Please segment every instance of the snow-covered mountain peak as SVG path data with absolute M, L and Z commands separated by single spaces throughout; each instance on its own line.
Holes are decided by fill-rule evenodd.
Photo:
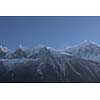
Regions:
M 93 60 L 100 60 L 100 46 L 98 45 L 94 42 L 89 40 L 85 40 L 85 41 L 81 43 L 78 45 L 73 46 L 65 50 L 65 52 L 72 54 L 76 56 L 88 59 Z
M 24 49 L 24 48 L 21 43 L 20 45 L 19 43 L 19 47 L 17 49 L 25 50 Z
M 99 45 L 94 42 L 90 40 L 86 40 L 81 43 L 73 46 L 70 46 L 66 47 L 66 50 L 71 49 L 78 49 L 82 48 L 83 49 L 88 49 L 86 48 L 91 49 L 93 49 L 94 50 L 99 48 L 100 50 L 100 45 Z
M 35 46 L 35 48 L 42 48 L 47 46 L 42 44 L 37 44 L 39 45 Z
M 97 45 L 94 41 L 88 40 L 86 40 L 84 41 L 79 45 L 86 46 L 93 45 L 98 46 L 100 45 Z
M 4 51 L 4 49 L 1 45 L 0 48 L 0 52 Z
M 21 45 L 20 43 L 19 48 L 23 48 L 22 43 Z
M 0 46 L 0 52 L 8 52 L 9 51 L 7 47 Z
M 65 49 L 67 50 L 70 49 L 74 49 L 85 48 L 83 49 L 90 48 L 95 48 L 93 49 L 98 48 L 100 47 L 100 46 L 94 42 L 90 40 L 85 40 L 79 44 L 71 46 L 67 46 Z
M 54 51 L 57 52 L 62 50 L 51 47 L 47 46 L 46 48 L 51 51 Z

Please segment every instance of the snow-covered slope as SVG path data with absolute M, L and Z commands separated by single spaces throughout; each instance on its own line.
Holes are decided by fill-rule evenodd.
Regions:
M 71 47 L 66 49 L 66 51 L 54 49 L 54 48 L 42 45 L 37 46 L 32 49 L 25 49 L 20 45 L 13 53 L 12 51 L 8 52 L 9 50 L 2 47 L 0 49 L 0 54 L 1 56 L 2 52 L 6 54 L 0 58 L 0 82 L 100 82 L 100 62 L 96 62 L 100 60 L 100 49 L 99 45 L 95 44 L 94 42 L 88 41 L 84 41 L 84 42 L 76 46 Z
M 85 41 L 78 45 L 73 46 L 68 48 L 66 48 L 65 52 L 69 53 L 75 56 L 83 58 L 92 60 L 96 61 L 100 61 L 100 46 L 98 45 L 94 42 L 85 40 Z
M 51 54 L 50 52 L 48 55 L 47 51 L 45 54 L 44 51 L 38 59 L 38 55 L 35 59 L 1 59 L 0 62 L 0 82 L 100 82 L 100 63 L 92 61 L 86 60 L 79 58 L 73 56 L 60 54 L 60 56 Z
M 0 59 L 4 58 L 8 58 L 7 57 L 10 52 L 10 50 L 6 47 L 0 46 Z
M 0 46 L 0 59 L 13 59 L 20 58 L 18 59 L 25 58 L 34 58 L 35 56 L 39 56 L 39 58 L 42 54 L 42 57 L 44 53 L 49 53 L 58 54 L 59 56 L 60 53 L 65 54 L 69 54 L 67 53 L 66 53 L 57 49 L 56 49 L 52 47 L 46 46 L 41 44 L 36 46 L 35 46 L 31 49 L 25 49 L 22 45 L 18 45 L 20 46 L 16 49 L 14 50 L 16 51 L 12 51 L 10 50 L 6 47 L 4 47 Z

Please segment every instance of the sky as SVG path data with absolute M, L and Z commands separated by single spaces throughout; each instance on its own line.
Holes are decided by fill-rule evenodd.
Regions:
M 31 47 L 38 44 L 42 44 L 56 48 L 63 48 L 67 46 L 74 45 L 84 41 L 85 40 L 90 40 L 98 43 L 99 45 L 100 43 L 100 17 L 89 17 L 83 16 L 85 17 L 67 16 L 55 16 L 57 17 L 52 16 L 46 17 L 41 16 L 35 17 L 37 16 L 31 17 L 27 16 L 21 17 L 22 16 L 18 17 L 6 17 L 8 16 L 2 17 L 0 15 L 0 45 L 5 46 L 6 46 L 9 48 L 14 49 L 16 48 L 21 44 L 26 47 Z

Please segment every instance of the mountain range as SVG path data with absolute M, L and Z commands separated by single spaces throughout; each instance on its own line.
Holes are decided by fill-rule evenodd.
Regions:
M 12 52 L 11 50 L 6 47 L 4 47 L 0 46 L 0 82 L 41 82 L 41 83 L 44 82 L 44 83 L 49 82 L 60 82 L 58 83 L 66 82 L 70 83 L 75 82 L 100 82 L 100 46 L 93 42 L 89 40 L 86 40 L 78 45 L 67 47 L 63 50 L 59 50 L 54 48 L 43 45 L 38 45 L 31 49 L 26 49 L 24 48 L 20 45 L 16 50 Z

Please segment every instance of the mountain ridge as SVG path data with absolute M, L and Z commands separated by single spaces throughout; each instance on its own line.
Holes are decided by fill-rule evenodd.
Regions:
M 94 42 L 90 40 L 86 40 L 80 43 L 80 44 L 68 47 L 64 49 L 55 49 L 55 48 L 40 44 L 35 46 L 31 49 L 25 48 L 21 45 L 19 45 L 19 47 L 13 51 L 9 49 L 6 47 L 0 46 L 0 52 L 2 56 L 0 58 L 4 58 L 7 59 L 12 58 L 13 60 L 15 56 L 16 59 L 17 57 L 22 58 L 27 58 L 31 56 L 33 54 L 38 54 L 39 50 L 44 49 L 42 48 L 46 48 L 46 49 L 51 51 L 49 52 L 55 53 L 59 53 L 75 56 L 80 57 L 86 59 L 97 61 L 100 61 L 100 46 Z
M 88 58 L 85 54 L 89 53 L 89 56 L 93 54 L 98 53 L 97 56 L 99 53 L 100 46 L 99 48 L 96 44 L 85 41 L 85 43 L 83 43 L 80 45 L 73 47 L 69 50 L 71 52 L 61 50 L 57 50 L 51 47 L 45 46 L 38 46 L 28 50 L 23 48 L 22 46 L 18 47 L 14 52 L 3 52 L 6 54 L 0 58 L 0 82 L 41 82 L 45 83 L 49 82 L 53 83 L 58 82 L 62 83 L 65 82 L 67 83 L 72 82 L 70 83 L 77 82 L 100 82 L 100 63 L 99 61 Z M 83 50 L 88 50 L 88 52 L 84 53 L 86 52 Z M 78 52 L 80 52 L 80 53 L 76 53 L 75 50 Z M 81 54 L 81 57 L 77 55 L 80 54 Z M 72 52 L 71 50 L 72 48 Z M 94 56 L 96 56 L 95 54 Z
M 83 59 L 88 59 L 98 61 L 100 61 L 100 46 L 95 43 L 96 42 L 89 41 L 85 41 L 83 42 L 78 45 L 73 46 L 68 48 L 66 48 L 65 52 L 69 53 L 75 56 L 85 58 Z

